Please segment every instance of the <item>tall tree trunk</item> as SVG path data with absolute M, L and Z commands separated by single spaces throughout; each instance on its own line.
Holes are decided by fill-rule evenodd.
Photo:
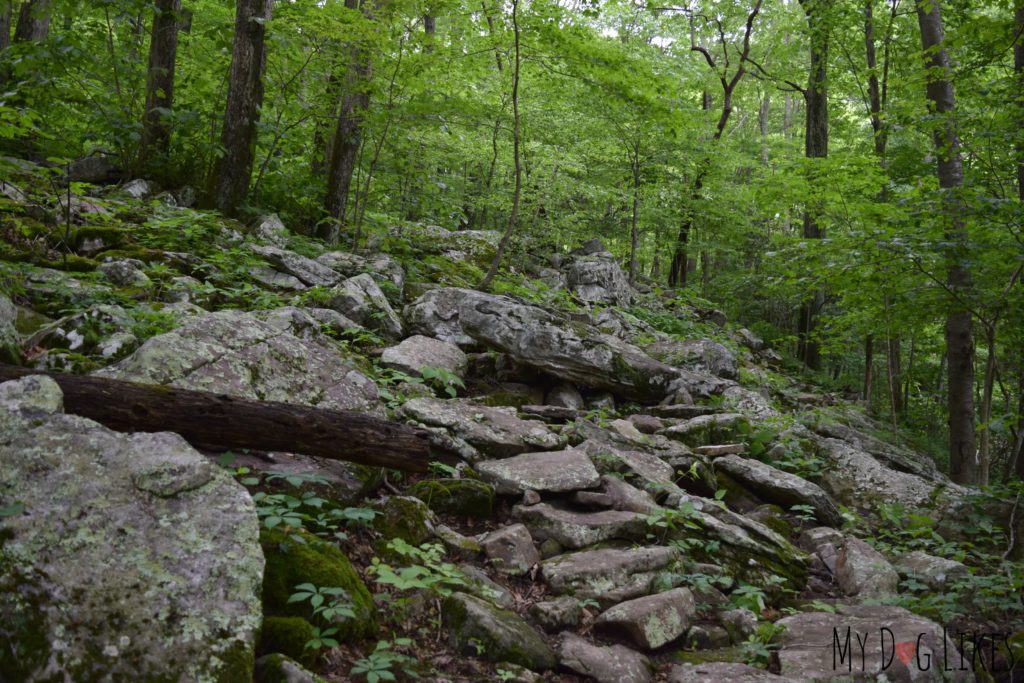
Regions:
M 147 85 L 140 153 L 140 167 L 156 163 L 163 167 L 169 151 L 171 130 L 169 122 L 160 110 L 169 111 L 173 106 L 173 93 L 181 0 L 156 0 L 152 28 L 147 79 Z
M 828 117 L 827 76 L 829 36 L 827 22 L 821 17 L 822 7 L 818 4 L 822 0 L 801 0 L 807 17 L 810 36 L 810 70 L 808 86 L 804 93 L 806 108 L 805 143 L 805 156 L 809 158 L 825 158 L 828 154 Z M 824 300 L 823 292 L 817 290 L 801 305 L 798 326 L 798 357 L 812 370 L 821 370 L 820 346 L 815 337 L 816 319 Z M 822 233 L 812 209 L 807 209 L 804 216 L 803 237 L 809 239 L 821 239 Z
M 870 412 L 873 380 L 873 340 L 873 335 L 869 334 L 865 336 L 864 355 L 865 367 L 863 385 L 863 395 L 866 406 Z
M 900 335 L 887 338 L 887 369 L 890 386 L 890 403 L 894 421 L 897 416 L 903 415 L 905 409 L 902 398 L 902 374 L 901 341 Z
M 521 67 L 520 40 L 520 30 L 518 20 L 519 0 L 512 0 L 512 20 L 514 36 L 514 53 L 511 96 L 513 112 L 513 148 L 514 170 L 514 186 L 512 206 L 508 222 L 488 271 L 477 288 L 485 292 L 490 286 L 499 269 L 502 259 L 517 225 L 521 195 L 522 181 L 521 146 L 521 128 L 519 102 L 519 91 Z
M 1015 14 L 1017 39 L 1014 48 L 1015 73 L 1018 84 L 1018 111 L 1020 126 L 1018 132 L 1018 143 L 1017 147 L 1018 161 L 1017 170 L 1019 199 L 1024 203 L 1024 143 L 1019 130 L 1024 128 L 1024 0 L 1018 0 Z
M 763 165 L 767 166 L 769 163 L 769 148 L 768 143 L 769 123 L 770 105 L 771 103 L 770 96 L 766 94 L 762 100 L 759 107 L 758 120 L 759 133 L 761 138 L 761 160 Z
M 946 241 L 951 245 L 947 250 L 947 286 L 956 296 L 965 297 L 972 284 L 963 253 L 968 237 L 961 211 L 959 194 L 963 184 L 963 173 L 959 139 L 955 119 L 955 99 L 950 63 L 944 44 L 944 31 L 939 0 L 928 0 L 917 4 L 917 14 L 928 76 L 926 92 L 932 111 L 939 116 L 933 134 L 937 162 L 937 175 L 943 194 Z M 984 478 L 976 454 L 975 431 L 975 413 L 973 393 L 975 349 L 973 339 L 971 313 L 956 299 L 949 304 L 945 328 L 945 335 L 948 359 L 948 395 L 950 438 L 950 475 L 955 482 L 968 484 L 980 482 Z
M 221 211 L 229 214 L 236 213 L 247 197 L 254 159 L 257 129 L 264 92 L 263 76 L 266 62 L 266 23 L 271 20 L 273 0 L 237 0 L 235 32 L 225 114 L 221 132 L 222 155 L 217 159 L 210 183 L 211 202 Z
M 41 42 L 47 38 L 51 16 L 52 0 L 26 0 L 21 4 L 13 42 Z
M 638 219 L 640 200 L 641 177 L 639 139 L 637 139 L 633 147 L 632 172 L 633 188 L 631 222 L 631 242 L 629 266 L 629 283 L 634 284 L 638 270 L 637 256 L 639 241 Z
M 370 104 L 370 86 L 373 68 L 370 46 L 364 44 L 351 46 L 351 57 L 345 81 L 345 89 L 330 154 L 325 207 L 328 217 L 318 228 L 318 235 L 331 244 L 338 243 L 341 228 L 346 224 L 348 199 L 362 137 L 365 116 Z M 363 14 L 368 19 L 372 19 L 376 8 L 372 0 L 362 4 Z M 346 0 L 346 6 L 352 9 L 359 7 L 358 0 Z
M 0 53 L 9 47 L 11 35 L 12 13 L 13 0 L 0 0 Z

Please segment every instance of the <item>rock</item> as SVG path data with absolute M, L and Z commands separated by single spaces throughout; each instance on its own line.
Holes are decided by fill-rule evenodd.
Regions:
M 834 528 L 842 525 L 843 520 L 838 508 L 829 496 L 817 485 L 800 477 L 778 469 L 756 460 L 735 455 L 728 455 L 714 460 L 715 470 L 721 470 L 753 492 L 763 500 L 785 506 L 808 505 L 812 507 L 818 522 Z
M 838 548 L 835 572 L 840 589 L 848 596 L 862 598 L 878 597 L 897 594 L 899 579 L 896 571 L 884 556 L 863 541 L 854 537 L 847 537 L 844 544 Z
M 118 189 L 119 194 L 135 199 L 142 199 L 152 194 L 155 190 L 151 183 L 142 179 L 137 179 L 127 182 Z
M 373 503 L 372 507 L 381 513 L 373 519 L 372 526 L 382 536 L 380 545 L 384 547 L 389 540 L 399 538 L 411 545 L 418 546 L 430 540 L 433 536 L 433 522 L 429 508 L 422 500 L 409 496 L 388 496 L 381 501 Z
M 537 417 L 549 422 L 561 422 L 572 421 L 582 416 L 582 411 L 554 406 L 542 405 L 523 405 L 519 407 L 519 412 L 530 417 Z
M 252 315 L 281 331 L 307 341 L 314 342 L 333 352 L 337 351 L 334 342 L 325 334 L 325 330 L 337 335 L 343 334 L 346 330 L 363 328 L 331 309 L 303 308 L 286 306 L 277 309 L 254 311 Z
M 16 326 L 18 317 L 17 310 L 11 300 L 4 294 L 0 292 L 0 362 L 17 365 L 21 363 L 21 353 L 18 332 Z
M 699 446 L 694 449 L 695 453 L 711 458 L 716 458 L 727 455 L 741 455 L 745 453 L 747 449 L 746 445 L 742 443 L 724 444 Z
M 249 245 L 250 250 L 266 259 L 276 269 L 295 277 L 307 286 L 332 286 L 342 278 L 331 269 L 313 260 L 288 250 L 276 246 L 256 245 Z
M 843 543 L 845 539 L 844 535 L 839 531 L 830 527 L 818 527 L 805 530 L 800 534 L 798 541 L 798 546 L 802 549 L 808 552 L 817 552 L 823 545 L 830 544 L 837 547 Z
M 379 472 L 375 469 L 344 461 L 280 452 L 268 452 L 257 455 L 248 453 L 234 453 L 229 467 L 246 467 L 255 474 L 261 473 L 266 476 L 277 475 L 273 480 L 266 483 L 272 487 L 276 484 L 282 489 L 298 488 L 303 492 L 313 492 L 319 497 L 328 499 L 343 506 L 359 504 L 362 498 L 371 494 L 379 487 L 381 480 Z M 299 485 L 294 487 L 287 477 L 294 477 Z
M 299 663 L 287 656 L 275 653 L 264 656 L 255 661 L 255 673 L 253 683 L 324 683 L 324 679 L 306 669 Z
M 569 409 L 575 411 L 581 411 L 585 409 L 585 403 L 583 397 L 575 386 L 566 382 L 561 382 L 548 391 L 545 398 L 545 403 L 550 406 L 554 406 Z
M 671 365 L 709 374 L 727 379 L 736 379 L 738 375 L 738 365 L 735 356 L 721 344 L 707 339 L 685 341 L 658 341 L 643 348 L 652 357 Z
M 82 182 L 95 184 L 111 180 L 116 176 L 119 171 L 116 160 L 113 156 L 104 154 L 93 154 L 73 161 L 70 165 L 69 170 L 70 179 L 75 182 Z
M 560 594 L 570 594 L 583 599 L 597 599 L 607 606 L 617 599 L 624 600 L 648 594 L 656 573 L 668 569 L 679 557 L 679 552 L 673 548 L 656 546 L 629 549 L 607 548 L 577 552 L 553 557 L 541 563 L 541 574 L 545 582 L 553 592 Z
M 444 370 L 460 378 L 465 377 L 468 365 L 466 354 L 454 344 L 420 335 L 415 335 L 403 340 L 400 344 L 385 349 L 381 356 L 381 364 L 417 377 L 424 368 L 435 368 Z
M 741 644 L 757 631 L 758 620 L 756 615 L 750 609 L 740 609 L 726 610 L 719 615 L 720 621 L 728 634 L 733 644 Z
M 490 296 L 473 290 L 455 288 L 440 288 L 427 291 L 403 309 L 403 316 L 410 332 L 439 339 L 464 347 L 474 345 L 474 340 L 462 328 L 459 318 L 461 303 L 480 297 L 486 299 Z
M 580 246 L 570 252 L 573 256 L 580 255 L 591 255 L 609 253 L 606 247 L 599 238 L 591 238 L 582 243 Z M 560 266 L 565 259 L 559 259 L 557 266 Z M 560 253 L 558 256 L 562 256 Z
M 603 475 L 611 472 L 632 474 L 638 477 L 643 484 L 659 485 L 676 480 L 674 468 L 652 454 L 637 450 L 621 450 L 589 439 L 576 447 L 581 451 L 587 453 Z
M 614 412 L 616 405 L 615 397 L 610 391 L 601 391 L 592 394 L 587 403 L 587 407 L 591 410 L 600 411 L 605 411 L 609 413 Z
M 780 415 L 779 411 L 773 406 L 766 390 L 755 391 L 736 385 L 723 388 L 721 395 L 727 409 L 747 415 L 750 419 L 763 420 Z
M 122 260 L 107 261 L 99 265 L 98 270 L 106 280 L 123 287 L 147 288 L 153 283 L 150 279 L 142 270 L 144 264 L 140 261 L 133 259 L 124 259 Z
M 442 609 L 442 616 L 449 633 L 451 647 L 465 655 L 480 655 L 491 661 L 508 661 L 536 671 L 540 671 L 553 668 L 556 663 L 554 653 L 537 632 L 519 616 L 512 612 L 500 609 L 471 595 L 457 592 L 445 599 Z M 482 646 L 482 653 L 477 651 L 476 642 Z
M 786 629 L 778 638 L 781 677 L 787 681 L 802 679 L 817 681 L 876 680 L 928 682 L 953 681 L 966 683 L 975 679 L 971 671 L 961 671 L 960 657 L 953 641 L 946 637 L 941 626 L 899 607 L 876 605 L 838 605 L 836 613 L 815 612 L 801 613 L 775 622 Z
M 583 608 L 580 601 L 570 596 L 562 596 L 550 600 L 538 602 L 530 606 L 529 613 L 540 626 L 547 632 L 556 632 L 577 627 L 581 623 L 583 616 Z
M 718 413 L 698 416 L 664 429 L 660 433 L 670 438 L 681 441 L 686 444 L 694 447 L 704 445 L 731 441 L 744 432 L 749 424 L 745 415 L 737 413 Z
M 541 498 L 540 494 L 535 491 L 531 490 L 527 490 L 523 492 L 523 496 L 520 502 L 524 505 L 534 505 L 540 503 L 542 499 Z
M 291 291 L 300 291 L 307 288 L 296 276 L 281 272 L 272 268 L 261 266 L 250 268 L 249 274 L 252 279 L 258 283 L 272 289 L 277 289 Z
M 748 348 L 753 351 L 761 351 L 766 346 L 763 340 L 748 329 L 742 327 L 737 334 L 741 342 Z
M 456 261 L 468 261 L 481 268 L 488 267 L 496 252 L 502 234 L 497 231 L 479 230 L 464 230 L 452 231 L 440 226 L 419 224 L 392 227 L 390 231 L 392 235 L 408 238 L 415 248 L 425 253 L 441 255 Z
M 590 513 L 578 513 L 545 503 L 530 506 L 517 505 L 513 509 L 513 518 L 524 523 L 535 538 L 542 541 L 552 537 L 564 547 L 573 548 L 581 548 L 611 539 L 632 540 L 641 540 L 646 534 L 647 526 L 642 515 L 636 513 L 615 511 L 605 511 Z
M 660 418 L 650 415 L 638 415 L 634 414 L 627 417 L 626 419 L 633 424 L 639 432 L 649 435 L 657 432 L 666 427 L 665 422 Z
M 503 683 L 543 683 L 544 679 L 542 676 L 524 667 L 508 662 L 500 662 L 495 666 L 495 671 L 500 674 Z
M 281 248 L 285 247 L 288 241 L 288 230 L 276 213 L 272 213 L 259 217 L 253 226 L 252 234 L 255 239 Z
M 899 574 L 922 581 L 935 591 L 944 591 L 949 584 L 969 577 L 970 573 L 969 569 L 963 564 L 954 560 L 938 557 L 919 551 L 914 551 L 902 554 L 895 560 L 895 566 Z
M 503 609 L 512 609 L 515 604 L 515 598 L 507 589 L 491 579 L 478 567 L 463 563 L 459 568 L 466 583 L 465 590 L 476 597 Z
M 98 355 L 112 360 L 125 355 L 133 350 L 138 344 L 138 340 L 131 332 L 133 320 L 127 310 L 115 305 L 98 305 L 75 314 L 60 319 L 45 326 L 37 331 L 23 343 L 26 349 L 60 349 L 74 352 L 81 355 Z
M 691 591 L 686 588 L 677 588 L 668 591 L 627 601 L 614 606 L 600 614 L 594 622 L 595 627 L 598 631 L 615 635 L 623 634 L 642 649 L 654 650 L 676 639 L 684 634 L 696 612 L 695 602 Z
M 328 307 L 341 313 L 358 323 L 375 330 L 388 339 L 400 339 L 404 333 L 401 320 L 395 312 L 377 283 L 366 273 L 348 279 L 330 290 L 330 299 Z
M 432 511 L 479 519 L 491 517 L 494 499 L 494 490 L 492 486 L 476 479 L 462 478 L 423 479 L 407 489 L 406 493 L 425 502 Z
M 616 510 L 638 512 L 646 515 L 651 513 L 659 507 L 650 494 L 633 486 L 617 476 L 611 475 L 603 475 L 601 479 L 601 489 L 611 500 L 611 507 Z
M 527 528 L 521 524 L 514 524 L 487 534 L 481 541 L 481 545 L 490 562 L 501 572 L 511 575 L 519 575 L 526 574 L 533 567 L 539 563 L 541 558 L 534 545 L 533 540 Z
M 801 683 L 807 679 L 788 677 L 784 678 L 756 668 L 737 662 L 708 662 L 699 664 L 686 664 L 673 666 L 669 678 L 669 683 Z
M 600 683 L 649 683 L 652 679 L 650 661 L 643 655 L 621 645 L 599 647 L 572 633 L 567 633 L 560 640 L 558 646 L 559 661 L 562 666 Z
M 666 336 L 647 323 L 632 315 L 618 308 L 603 308 L 592 315 L 593 324 L 602 332 L 618 337 L 630 343 L 637 344 L 648 343 L 652 339 L 662 339 Z
M 30 377 L 0 386 L 0 400 L 8 410 L 0 411 L 0 501 L 24 503 L 22 513 L 0 517 L 0 642 L 0 669 L 7 680 L 89 680 L 114 679 L 232 680 L 251 677 L 256 636 L 261 620 L 260 590 L 264 561 L 258 545 L 257 511 L 245 488 L 174 433 L 119 434 L 81 417 L 57 413 L 59 390 L 48 380 Z
M 629 306 L 632 300 L 632 292 L 627 279 L 617 261 L 609 254 L 597 253 L 599 254 L 576 256 L 563 265 L 562 269 L 565 275 L 567 288 L 586 304 L 599 303 L 620 306 Z
M 387 254 L 380 253 L 365 257 L 347 252 L 334 251 L 322 254 L 315 260 L 348 278 L 367 272 L 382 288 L 393 286 L 393 290 L 401 293 L 405 284 L 405 273 L 401 265 Z
M 485 456 L 496 458 L 505 458 L 534 449 L 549 449 L 558 448 L 559 440 L 543 422 L 524 420 L 505 410 L 477 405 L 463 400 L 444 400 L 428 398 L 416 398 L 406 402 L 397 412 L 401 418 L 445 429 L 453 436 L 464 441 Z
M 435 524 L 433 531 L 435 537 L 442 542 L 447 551 L 467 559 L 474 557 L 482 552 L 481 544 L 474 538 L 464 536 L 450 527 L 443 524 Z
M 526 490 L 563 492 L 597 487 L 601 477 L 585 451 L 570 449 L 562 451 L 528 453 L 501 460 L 493 460 L 477 463 L 476 468 L 481 478 L 494 485 L 498 493 L 513 494 L 521 493 Z
M 729 647 L 733 642 L 725 628 L 720 626 L 704 624 L 697 624 L 691 626 L 687 632 L 685 641 L 689 649 L 700 650 L 714 650 Z M 695 592 L 695 598 L 699 607 L 702 602 Z
M 374 382 L 357 371 L 336 352 L 286 333 L 250 314 L 232 310 L 226 310 L 195 317 L 174 331 L 151 338 L 129 357 L 96 373 L 101 376 L 233 395 L 252 400 L 272 400 L 343 410 L 381 411 Z

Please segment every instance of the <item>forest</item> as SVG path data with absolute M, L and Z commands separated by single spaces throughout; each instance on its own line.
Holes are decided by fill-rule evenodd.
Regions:
M 832 680 L 795 654 L 803 644 L 803 615 L 845 619 L 867 631 L 896 619 L 906 635 L 940 624 L 1007 634 L 1003 647 L 968 646 L 976 680 L 1018 681 L 1024 656 L 1024 140 L 1024 0 L 100 0 L 0 0 L 0 381 L 0 547 L 0 619 L 1 680 L 45 680 L 34 633 L 62 628 L 57 609 L 30 602 L 61 591 L 29 571 L 46 545 L 23 526 L 44 513 L 79 524 L 72 508 L 31 510 L 58 485 L 18 459 L 71 433 L 115 461 L 133 447 L 147 454 L 110 480 L 111 490 L 147 490 L 162 501 L 225 514 L 250 536 L 214 542 L 244 549 L 237 578 L 263 597 L 226 610 L 234 635 L 199 629 L 214 654 L 169 648 L 152 672 L 179 660 L 196 663 L 180 680 L 252 680 L 280 652 L 330 680 L 700 681 L 697 664 L 722 664 L 708 680 L 741 680 L 740 661 L 778 680 Z M 641 590 L 577 591 L 578 606 L 554 605 L 568 557 L 616 552 L 617 571 L 677 577 Z M 498 571 L 515 599 L 496 607 L 466 588 L 473 570 L 447 563 L 451 556 Z M 662 640 L 629 621 L 633 610 L 676 610 L 685 626 Z M 98 680 L 95 643 L 61 665 L 73 680 Z M 18 412 L 52 405 L 53 435 L 38 436 Z M 84 418 L 153 442 L 114 448 Z M 89 606 L 103 602 L 74 562 L 55 550 Z M 186 467 L 178 445 L 160 441 L 162 427 L 208 456 Z M 325 569 L 303 574 L 297 557 L 324 542 Z M 675 649 L 720 651 L 742 654 L 676 664 Z M 520 620 L 495 632 L 477 612 L 495 609 Z M 415 625 L 424 619 L 451 633 L 447 647 Z M 136 567 L 124 565 L 107 591 L 126 591 Z M 858 568 L 893 562 L 890 574 L 854 579 Z M 640 515 L 608 527 L 597 515 Z M 204 534 L 183 521 L 178 542 Z M 275 619 L 302 621 L 299 637 Z M 907 569 L 904 555 L 933 558 Z M 422 513 L 431 532 L 410 531 Z M 86 463 L 67 469 L 91 481 Z M 428 597 L 408 605 L 408 589 Z

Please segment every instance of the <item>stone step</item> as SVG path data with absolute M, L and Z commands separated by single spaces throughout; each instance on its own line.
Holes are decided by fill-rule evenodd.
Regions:
M 595 599 L 607 608 L 616 602 L 646 595 L 651 589 L 651 585 L 657 573 L 665 569 L 680 558 L 680 552 L 675 548 L 658 546 L 635 548 L 607 548 L 569 553 L 546 560 L 541 564 L 541 576 L 554 593 L 568 593 L 584 599 Z
M 644 515 L 632 512 L 610 510 L 595 512 L 577 512 L 545 503 L 530 506 L 516 505 L 513 509 L 512 518 L 526 525 L 535 539 L 539 541 L 553 539 L 564 547 L 576 549 L 615 539 L 626 540 L 641 540 L 645 538 L 648 528 Z

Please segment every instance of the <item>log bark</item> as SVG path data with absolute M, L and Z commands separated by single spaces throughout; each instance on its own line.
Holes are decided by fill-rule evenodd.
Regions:
M 358 412 L 331 410 L 271 401 L 253 401 L 224 395 L 96 377 L 43 372 L 0 363 L 0 382 L 31 375 L 45 375 L 57 382 L 63 392 L 65 411 L 91 419 L 117 431 L 136 432 L 174 431 L 196 447 L 211 450 L 251 449 L 265 451 L 280 451 L 416 472 L 426 471 L 429 460 L 429 435 L 425 431 Z

